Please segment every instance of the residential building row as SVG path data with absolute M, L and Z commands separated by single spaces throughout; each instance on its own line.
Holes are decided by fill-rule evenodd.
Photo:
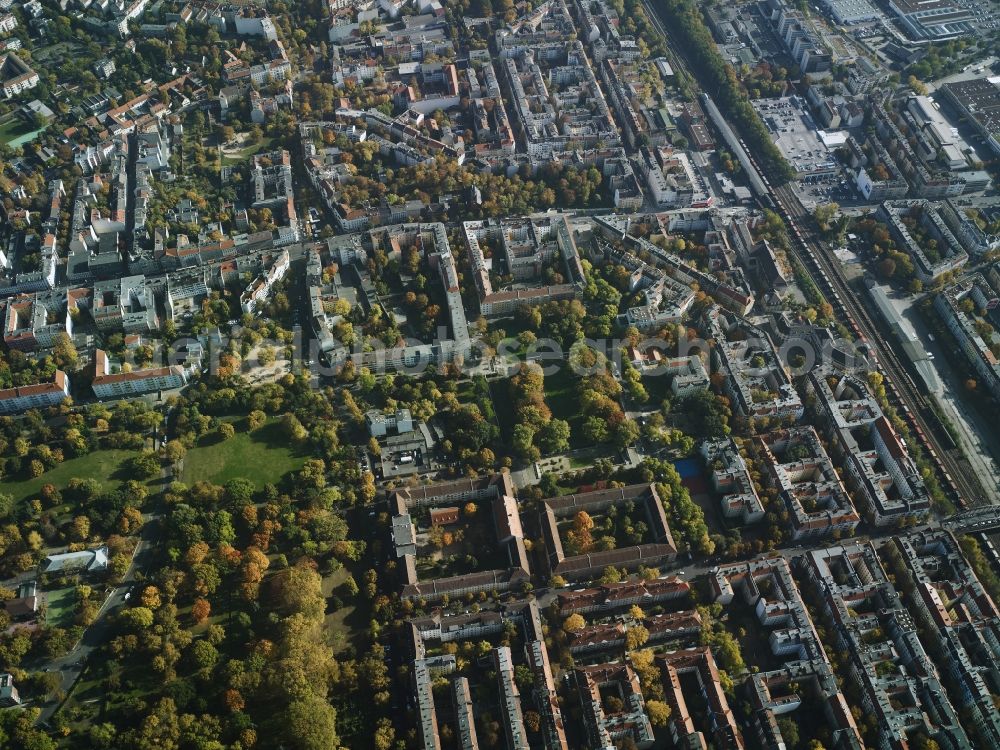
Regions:
M 437 614 L 408 621 L 413 659 L 412 682 L 418 719 L 417 735 L 424 750 L 436 750 L 441 747 L 441 719 L 432 685 L 435 678 L 446 678 L 450 681 L 447 704 L 455 736 L 462 748 L 480 748 L 475 720 L 484 707 L 477 706 L 469 681 L 483 676 L 458 673 L 455 656 L 451 654 L 432 655 L 427 652 L 435 645 L 472 640 L 481 640 L 500 635 L 512 627 L 519 636 L 517 648 L 500 644 L 488 652 L 499 703 L 494 715 L 501 725 L 506 748 L 525 750 L 529 747 L 524 719 L 524 706 L 531 706 L 539 714 L 541 738 L 547 750 L 568 750 L 564 721 L 546 645 L 541 616 L 536 602 L 516 602 L 499 610 L 460 615 Z M 515 678 L 515 665 L 528 667 L 531 678 L 529 690 L 522 692 Z
M 981 386 L 995 398 L 1000 398 L 1000 361 L 995 350 L 994 342 L 985 339 L 986 329 L 981 324 L 983 317 L 998 306 L 998 293 L 980 273 L 970 278 L 945 288 L 935 298 L 934 307 L 955 339 Z
M 468 221 L 463 223 L 463 233 L 478 297 L 480 314 L 489 317 L 509 315 L 522 305 L 538 305 L 551 301 L 574 298 L 581 295 L 585 280 L 578 249 L 567 217 L 561 215 L 553 218 Z M 493 278 L 501 272 L 514 280 L 509 290 L 495 290 Z M 542 278 L 544 269 L 555 267 L 563 279 L 562 283 L 545 284 Z M 487 247 L 492 254 L 487 256 Z
M 841 689 L 811 616 L 802 598 L 788 562 L 781 558 L 760 558 L 721 566 L 712 572 L 710 583 L 715 602 L 730 607 L 738 598 L 742 606 L 751 607 L 760 626 L 767 630 L 767 640 L 772 654 L 782 660 L 782 666 L 768 671 L 754 671 L 747 680 L 746 688 L 752 710 L 750 723 L 757 745 L 764 748 L 781 748 L 787 745 L 777 718 L 788 716 L 794 722 L 813 729 L 817 722 L 825 722 L 834 746 L 848 750 L 862 750 L 864 744 L 846 698 Z M 822 710 L 806 717 L 807 706 L 818 707 Z
M 918 732 L 951 750 L 971 750 L 973 745 L 962 727 L 937 669 L 920 641 L 917 623 L 890 582 L 875 547 L 869 542 L 859 542 L 806 552 L 804 573 L 819 594 L 821 612 L 831 632 L 829 646 L 846 655 L 848 677 L 860 692 L 862 711 L 874 720 L 880 749 L 901 750 L 908 747 L 912 736 Z
M 576 613 L 583 615 L 616 611 L 626 609 L 634 605 L 644 608 L 684 597 L 690 592 L 690 584 L 673 576 L 666 576 L 652 580 L 624 581 L 568 591 L 561 591 L 558 596 L 558 607 L 560 615 L 565 616 Z
M 42 409 L 58 405 L 70 396 L 70 381 L 66 373 L 60 370 L 56 370 L 52 382 L 43 383 L 0 389 L 0 415 L 8 415 L 20 413 L 32 409 Z
M 93 357 L 91 386 L 96 397 L 101 400 L 135 396 L 153 392 L 178 389 L 188 383 L 189 373 L 182 365 L 173 365 L 113 372 L 108 355 L 101 349 L 96 349 Z
M 930 495 L 919 470 L 904 441 L 871 393 L 869 385 L 859 376 L 851 373 L 837 373 L 829 368 L 818 368 L 809 374 L 807 390 L 833 443 L 835 456 L 846 471 L 848 485 L 856 497 L 861 498 L 872 521 L 878 526 L 897 524 L 924 517 L 930 511 Z

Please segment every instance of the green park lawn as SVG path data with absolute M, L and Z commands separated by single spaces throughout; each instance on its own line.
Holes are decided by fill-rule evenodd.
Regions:
M 506 379 L 490 381 L 489 385 L 490 393 L 502 441 L 508 446 L 510 443 L 514 422 L 512 409 L 507 406 L 510 400 L 509 391 L 509 384 Z
M 22 145 L 16 142 L 28 136 L 34 137 L 45 128 L 35 131 L 32 125 L 17 115 L 12 115 L 0 120 L 0 144 L 7 145 Z
M 579 379 L 568 366 L 562 366 L 557 373 L 545 376 L 543 386 L 545 403 L 551 411 L 553 418 L 562 419 L 569 423 L 571 432 L 569 442 L 572 449 L 588 446 L 582 435 L 582 417 L 579 406 L 578 389 Z M 509 402 L 509 383 L 505 380 L 495 380 L 490 382 L 490 389 L 502 438 L 509 443 L 514 425 L 514 415 L 512 409 L 506 407 Z
M 250 145 L 238 150 L 234 150 L 227 153 L 225 151 L 221 156 L 221 161 L 223 166 L 235 166 L 241 164 L 257 154 L 269 150 L 275 139 L 270 137 L 264 137 L 259 142 Z
M 182 481 L 189 485 L 199 481 L 207 481 L 221 485 L 234 478 L 244 478 L 252 481 L 259 487 L 267 483 L 277 483 L 285 474 L 299 470 L 304 463 L 306 457 L 292 447 L 284 437 L 277 421 L 272 421 L 252 433 L 247 433 L 245 422 L 236 423 L 237 432 L 230 440 L 220 441 L 214 436 L 209 436 L 205 444 L 194 447 L 187 452 L 183 462 Z
M 572 418 L 579 412 L 579 402 L 577 396 L 578 379 L 568 366 L 563 366 L 555 373 L 545 377 L 543 383 L 546 403 L 552 411 L 553 417 L 568 420 Z
M 367 607 L 359 608 L 358 604 L 362 602 L 361 598 L 342 595 L 343 605 L 333 610 L 328 609 L 325 618 L 326 628 L 332 635 L 332 647 L 335 653 L 340 653 L 349 647 L 364 648 L 364 638 L 359 636 L 364 632 L 365 622 L 370 620 L 370 613 Z M 340 593 L 339 588 L 345 581 L 350 571 L 346 568 L 342 568 L 334 573 L 324 577 L 322 584 L 323 595 L 328 601 L 334 595 Z M 360 573 L 356 576 L 360 579 Z
M 110 449 L 95 451 L 89 454 L 67 460 L 36 478 L 20 480 L 6 480 L 0 483 L 0 493 L 11 494 L 17 502 L 27 500 L 37 495 L 43 485 L 52 484 L 59 489 L 64 489 L 71 478 L 94 479 L 99 483 L 104 491 L 114 490 L 128 478 L 120 470 L 124 462 L 135 454 L 134 451 Z
M 52 626 L 61 627 L 70 627 L 73 623 L 74 611 L 76 604 L 76 596 L 75 587 L 70 586 L 65 588 L 47 591 L 45 595 L 47 604 L 46 623 Z
M 580 411 L 578 391 L 579 385 L 579 379 L 566 362 L 557 372 L 545 377 L 543 386 L 546 405 L 550 408 L 553 417 L 567 421 L 571 427 L 570 444 L 571 448 L 587 447 L 587 443 L 582 437 L 582 415 Z

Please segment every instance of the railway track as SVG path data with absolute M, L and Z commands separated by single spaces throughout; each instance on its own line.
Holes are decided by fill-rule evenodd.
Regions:
M 811 218 L 791 188 L 786 185 L 771 190 L 776 204 L 789 229 L 793 252 L 811 274 L 828 299 L 839 319 L 846 324 L 849 330 L 875 352 L 880 366 L 886 376 L 887 396 L 901 411 L 904 418 L 933 461 L 945 488 L 949 491 L 960 508 L 976 507 L 987 503 L 984 491 L 960 451 L 945 444 L 937 434 L 939 419 L 900 358 L 886 342 L 865 306 L 857 298 L 835 262 L 823 248 L 810 225 Z
M 933 463 L 943 487 L 960 509 L 968 509 L 989 503 L 974 472 L 960 451 L 944 444 L 935 429 L 940 420 L 914 382 L 907 369 L 887 344 L 863 304 L 857 299 L 840 270 L 823 249 L 812 227 L 812 219 L 790 186 L 772 187 L 744 142 L 740 140 L 740 145 L 762 179 L 767 190 L 759 199 L 777 209 L 789 230 L 793 253 L 826 296 L 839 320 L 856 336 L 874 350 L 884 373 L 887 396 L 898 409 Z M 642 0 L 647 17 L 670 44 L 671 63 L 682 70 L 693 80 L 697 81 L 686 53 L 673 31 L 667 27 L 650 0 Z

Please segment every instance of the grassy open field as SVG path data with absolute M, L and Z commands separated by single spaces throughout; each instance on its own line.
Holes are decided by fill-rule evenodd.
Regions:
M 221 157 L 222 166 L 236 166 L 246 161 L 251 157 L 262 152 L 268 151 L 275 139 L 268 137 L 264 137 L 258 142 L 245 147 L 241 149 L 227 150 L 223 150 Z
M 575 375 L 570 367 L 562 367 L 555 373 L 544 378 L 544 392 L 546 404 L 550 409 L 554 418 L 562 419 L 568 422 L 571 430 L 570 441 L 571 448 L 585 447 L 587 443 L 582 437 L 582 415 L 579 407 L 578 388 L 579 378 Z
M 362 636 L 366 625 L 370 620 L 371 614 L 362 597 L 351 597 L 347 595 L 342 597 L 342 606 L 334 608 L 329 600 L 332 596 L 340 594 L 340 588 L 351 572 L 346 567 L 324 577 L 322 585 L 323 594 L 327 599 L 328 608 L 325 617 L 326 628 L 332 635 L 331 647 L 338 654 L 349 648 L 364 648 L 364 640 Z
M 31 140 L 44 130 L 44 128 L 35 131 L 30 123 L 18 116 L 12 115 L 0 121 L 0 144 L 14 146 L 21 145 L 29 140 Z
M 215 435 L 208 436 L 206 443 L 190 449 L 184 459 L 181 480 L 189 484 L 199 481 L 209 481 L 216 484 L 224 484 L 233 478 L 246 478 L 261 486 L 267 483 L 277 483 L 285 474 L 299 470 L 307 457 L 288 444 L 277 421 L 271 421 L 252 433 L 247 433 L 245 425 L 242 421 L 236 424 L 237 434 L 227 441 L 218 441 Z
M 46 623 L 57 627 L 70 627 L 73 623 L 74 611 L 76 603 L 75 587 L 70 587 L 48 591 L 45 594 L 47 604 Z
M 105 491 L 116 489 L 128 478 L 122 468 L 122 464 L 136 452 L 125 450 L 98 450 L 87 455 L 69 459 L 36 478 L 0 482 L 0 492 L 12 495 L 16 501 L 28 500 L 37 495 L 42 486 L 50 483 L 60 489 L 64 488 L 71 478 L 95 479 Z
M 493 403 L 493 407 L 496 414 L 498 427 L 500 431 L 502 441 L 509 446 L 514 423 L 512 410 L 509 406 L 510 400 L 508 380 L 494 380 L 489 383 L 490 395 Z

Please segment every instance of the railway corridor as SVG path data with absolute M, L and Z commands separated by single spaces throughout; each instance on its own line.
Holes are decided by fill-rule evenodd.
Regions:
M 706 92 L 700 96 L 707 113 L 744 168 L 752 190 L 761 204 L 777 210 L 788 228 L 792 251 L 833 307 L 836 316 L 858 340 L 866 343 L 875 354 L 884 376 L 887 394 L 932 462 L 944 491 L 957 508 L 966 509 L 992 504 L 992 500 L 984 490 L 978 474 L 961 451 L 955 447 L 948 435 L 946 444 L 941 432 L 943 427 L 927 399 L 882 335 L 844 277 L 838 261 L 832 259 L 814 234 L 812 217 L 799 200 L 791 183 L 773 188 L 743 140 L 737 135 Z M 643 0 L 646 13 L 670 44 L 673 62 L 695 81 L 699 78 L 693 73 L 686 54 L 673 29 L 667 28 L 651 0 Z
M 849 330 L 875 352 L 880 368 L 886 376 L 886 389 L 890 398 L 901 410 L 911 429 L 935 463 L 946 490 L 959 508 L 969 508 L 991 503 L 991 499 L 984 489 L 977 473 L 960 450 L 947 444 L 940 433 L 943 429 L 926 396 L 916 385 L 897 354 L 887 343 L 865 307 L 858 299 L 844 278 L 837 261 L 831 259 L 809 226 L 810 217 L 789 185 L 771 189 L 777 206 L 788 227 L 793 251 L 810 273 Z

